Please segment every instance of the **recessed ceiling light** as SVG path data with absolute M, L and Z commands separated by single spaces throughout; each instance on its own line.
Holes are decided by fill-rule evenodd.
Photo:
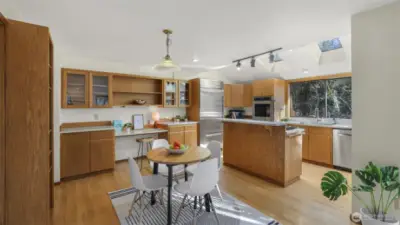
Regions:
M 290 49 L 289 52 L 292 52 L 293 50 L 294 49 Z
M 307 69 L 303 69 L 303 73 L 306 74 L 310 73 L 309 72 L 309 70 Z
M 195 63 L 199 61 L 200 60 L 196 57 L 194 57 L 192 61 Z

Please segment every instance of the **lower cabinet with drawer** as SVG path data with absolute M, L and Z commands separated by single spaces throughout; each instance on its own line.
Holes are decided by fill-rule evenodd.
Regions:
M 163 125 L 159 125 L 159 129 L 160 128 L 168 130 L 168 136 L 167 138 L 169 143 L 178 142 L 182 144 L 193 146 L 197 146 L 197 124 L 192 124 L 188 125 L 175 125 L 171 126 Z
M 89 132 L 69 133 L 61 134 L 61 178 L 71 177 L 114 168 L 115 156 L 115 137 L 114 130 L 107 130 L 105 131 L 95 131 Z

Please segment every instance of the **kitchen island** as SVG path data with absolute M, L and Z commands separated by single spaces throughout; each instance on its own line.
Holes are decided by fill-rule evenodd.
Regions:
M 234 119 L 222 119 L 224 126 L 224 132 L 223 159 L 225 165 L 233 167 L 242 171 L 256 176 L 279 185 L 285 187 L 299 180 L 302 172 L 302 135 L 304 130 L 300 128 L 296 128 L 289 130 L 286 129 L 286 124 L 279 122 L 258 121 L 245 119 L 236 120 Z

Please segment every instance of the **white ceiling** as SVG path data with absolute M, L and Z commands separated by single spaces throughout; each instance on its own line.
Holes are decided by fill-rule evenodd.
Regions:
M 0 11 L 8 17 L 50 27 L 60 65 L 85 66 L 83 62 L 87 62 L 87 68 L 112 70 L 116 66 L 127 72 L 143 70 L 158 62 L 165 53 L 163 28 L 171 28 L 174 32 L 172 39 L 172 58 L 179 64 L 193 64 L 192 59 L 195 55 L 199 60 L 198 65 L 203 65 L 211 68 L 229 64 L 232 60 L 274 48 L 283 47 L 282 55 L 288 55 L 286 65 L 276 65 L 276 70 L 288 77 L 302 76 L 300 69 L 315 66 L 308 63 L 305 57 L 310 57 L 308 61 L 318 62 L 320 57 L 313 49 L 318 41 L 334 37 L 342 37 L 349 40 L 351 14 L 394 1 L 392 0 L 250 0 L 144 0 L 0 0 Z M 265 59 L 258 59 L 260 65 L 258 71 L 252 72 L 253 78 L 260 76 L 270 70 L 270 66 Z M 234 70 L 232 66 L 222 70 L 220 74 L 232 74 Z M 231 79 L 243 78 L 244 71 Z M 192 75 L 203 70 L 185 71 Z M 287 53 L 291 48 L 293 55 L 299 54 L 297 58 Z

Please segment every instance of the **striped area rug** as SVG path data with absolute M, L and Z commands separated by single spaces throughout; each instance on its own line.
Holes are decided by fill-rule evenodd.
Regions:
M 211 194 L 217 213 L 221 225 L 282 225 L 272 218 L 264 215 L 260 212 L 227 194 L 223 192 L 223 200 L 221 200 L 215 190 Z M 132 188 L 128 188 L 108 193 L 121 225 L 137 225 L 139 219 L 137 213 L 139 209 L 138 204 L 135 205 L 133 215 L 129 216 L 128 212 L 136 190 Z M 143 225 L 163 225 L 167 223 L 166 210 L 167 199 L 166 190 L 164 192 L 164 207 L 158 203 L 152 206 L 148 205 L 145 210 L 143 216 Z M 198 213 L 197 224 L 200 225 L 213 225 L 217 224 L 213 213 L 207 213 L 204 209 Z M 176 225 L 191 225 L 193 216 L 192 211 L 189 207 L 185 207 L 182 211 L 180 216 Z M 175 222 L 175 218 L 183 197 L 183 196 L 173 191 L 172 196 L 173 222 Z M 145 199 L 146 204 L 150 199 Z

